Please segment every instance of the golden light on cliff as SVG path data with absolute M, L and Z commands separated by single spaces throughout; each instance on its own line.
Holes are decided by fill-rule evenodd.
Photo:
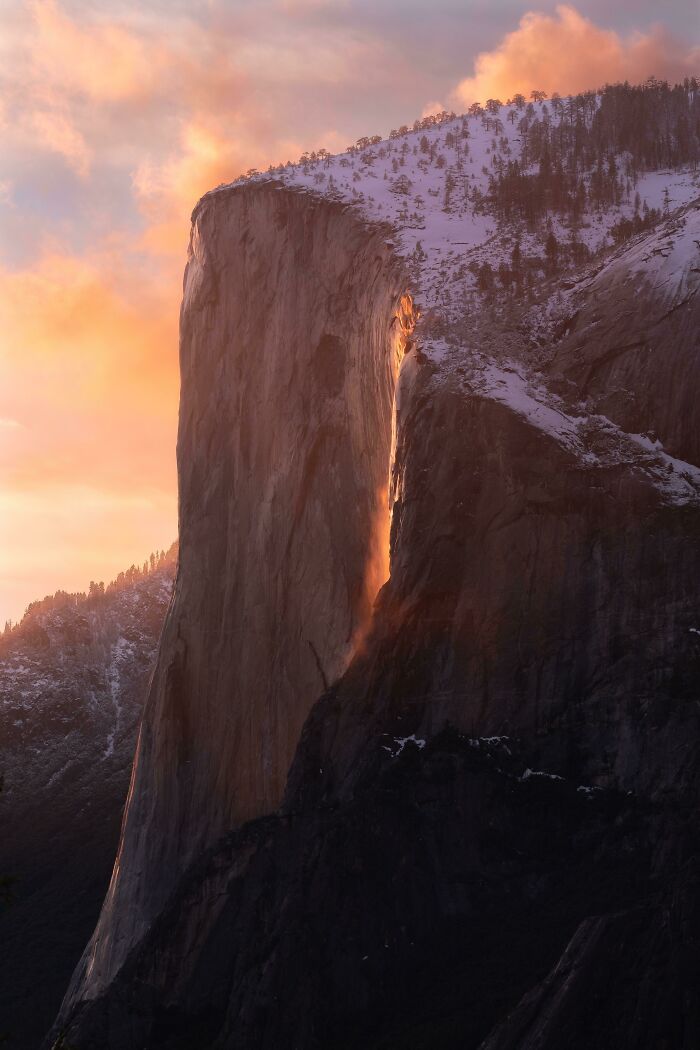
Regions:
M 387 486 L 381 486 L 375 497 L 375 507 L 371 522 L 369 547 L 361 589 L 356 611 L 357 623 L 349 648 L 348 659 L 352 658 L 357 652 L 361 651 L 367 638 L 371 624 L 374 605 L 379 592 L 390 577 L 390 544 L 391 514 Z
M 394 396 L 391 424 L 391 451 L 386 480 L 376 491 L 375 495 L 366 563 L 356 615 L 358 623 L 350 645 L 349 658 L 361 650 L 369 633 L 374 605 L 381 589 L 390 578 L 390 547 L 393 495 L 391 485 L 396 444 L 396 397 Z M 406 291 L 399 297 L 391 327 L 390 365 L 395 390 L 398 382 L 401 365 L 410 347 L 411 339 L 420 314 L 410 293 Z

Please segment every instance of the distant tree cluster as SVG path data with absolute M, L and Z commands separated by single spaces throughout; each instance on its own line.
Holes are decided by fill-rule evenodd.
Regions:
M 441 125 L 455 120 L 457 115 L 453 112 L 449 112 L 444 110 L 436 114 L 429 115 L 414 121 L 412 126 L 404 125 L 390 131 L 389 138 L 392 139 L 403 137 L 412 132 L 425 131 Z
M 587 207 L 602 208 L 621 203 L 636 185 L 640 173 L 662 167 L 697 166 L 700 155 L 700 91 L 696 78 L 689 78 L 682 84 L 672 87 L 666 82 L 653 79 L 638 87 L 625 83 L 606 87 L 599 95 L 591 91 L 563 100 L 556 96 L 536 114 L 533 104 L 526 106 L 518 124 L 523 149 L 518 160 L 495 157 L 485 205 L 504 222 L 519 218 L 532 227 L 549 213 L 559 214 L 575 225 Z M 618 229 L 618 236 L 650 225 L 654 218 L 639 211 L 639 217 Z
M 571 252 L 571 245 L 559 244 L 551 228 L 547 232 L 544 247 L 545 253 L 544 260 L 537 256 L 525 256 L 519 239 L 514 242 L 509 258 L 503 257 L 495 269 L 486 259 L 480 263 L 473 261 L 468 265 L 469 271 L 473 274 L 477 290 L 487 299 L 492 300 L 502 293 L 518 299 L 524 296 L 530 297 L 537 286 L 542 269 L 548 275 L 554 274 L 558 270 L 561 255 Z
M 148 560 L 141 566 L 133 565 L 124 572 L 120 572 L 117 577 L 106 586 L 102 583 L 98 584 L 91 582 L 88 597 L 113 593 L 130 586 L 135 582 L 168 565 L 174 564 L 177 560 L 178 546 L 175 542 L 167 551 L 162 550 L 151 553 Z
M 288 170 L 294 171 L 298 168 L 305 174 L 318 169 L 319 165 L 328 168 L 332 156 L 326 149 L 303 153 L 298 160 L 276 165 L 270 165 L 267 170 L 267 175 L 281 174 Z M 392 129 L 389 134 L 389 140 L 405 137 L 412 133 L 431 129 L 456 119 L 456 113 L 444 111 L 415 120 L 411 126 L 403 125 L 397 129 Z M 346 153 L 353 157 L 361 154 L 363 161 L 371 163 L 374 158 L 371 150 L 383 141 L 380 135 L 360 137 L 355 143 L 347 147 Z M 250 180 L 262 175 L 258 169 L 252 168 L 239 176 L 239 180 Z
M 176 563 L 178 554 L 178 545 L 177 541 L 167 550 L 162 550 L 151 553 L 148 560 L 141 566 L 132 565 L 126 572 L 122 572 L 112 581 L 105 586 L 104 582 L 91 581 L 87 592 L 68 592 L 60 589 L 53 594 L 29 604 L 21 621 L 17 625 L 7 620 L 1 638 L 7 638 L 27 621 L 39 614 L 48 612 L 54 609 L 77 605 L 101 599 L 107 594 L 115 593 L 158 570 Z
M 646 209 L 641 215 L 638 208 L 631 218 L 622 218 L 610 228 L 610 234 L 616 244 L 623 243 L 632 237 L 654 227 L 661 218 L 663 213 L 658 209 Z

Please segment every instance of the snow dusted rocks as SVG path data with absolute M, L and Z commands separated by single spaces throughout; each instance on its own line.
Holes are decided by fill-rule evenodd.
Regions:
M 581 400 L 583 412 L 606 417 L 631 434 L 646 433 L 650 452 L 655 448 L 688 463 L 673 466 L 677 476 L 685 470 L 694 476 L 693 464 L 700 463 L 700 409 L 697 394 L 700 383 L 700 334 L 698 293 L 700 289 L 700 203 L 687 206 L 653 233 L 619 250 L 593 277 L 581 282 L 568 296 L 566 332 L 556 347 L 552 370 L 568 379 L 573 394 Z
M 0 1031 L 11 1033 L 13 1044 L 20 1048 L 37 1046 L 54 1016 L 72 971 L 96 920 L 112 868 L 133 758 L 138 724 L 154 663 L 158 639 L 170 599 L 175 570 L 175 551 L 158 567 L 90 596 L 65 594 L 34 603 L 20 624 L 0 638 L 0 772 L 4 777 L 4 789 L 0 797 L 0 872 L 16 877 L 13 906 L 0 909 Z

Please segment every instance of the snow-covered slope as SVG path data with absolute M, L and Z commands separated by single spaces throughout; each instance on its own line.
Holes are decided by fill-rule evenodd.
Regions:
M 128 741 L 129 749 L 133 744 L 134 727 L 144 698 L 137 693 L 141 680 L 152 664 L 160 628 L 172 592 L 174 561 L 170 557 L 159 568 L 113 590 L 89 597 L 68 595 L 35 603 L 20 625 L 0 639 L 0 705 L 6 802 L 13 807 L 27 803 L 34 804 L 36 793 L 60 787 L 70 778 L 73 765 L 83 762 L 86 743 L 94 752 L 94 759 L 105 763 Z
M 250 177 L 254 182 L 273 178 L 283 184 L 342 201 L 358 209 L 368 221 L 388 223 L 387 233 L 399 253 L 412 263 L 418 306 L 443 322 L 468 323 L 473 309 L 481 304 L 475 267 L 487 262 L 495 272 L 502 263 L 511 261 L 512 249 L 518 242 L 522 256 L 543 283 L 547 266 L 545 243 L 551 229 L 561 247 L 572 238 L 572 224 L 554 213 L 534 225 L 522 221 L 500 222 L 490 201 L 490 181 L 514 161 L 523 161 L 523 111 L 514 104 L 502 106 L 496 114 L 478 113 L 447 117 L 432 124 L 423 120 L 418 128 L 386 138 L 332 157 L 324 153 Z M 576 226 L 576 238 L 591 255 L 613 245 L 611 231 L 621 221 L 647 209 L 677 209 L 700 196 L 700 172 L 692 167 L 643 172 L 624 172 L 630 161 L 625 154 L 618 157 L 620 200 L 604 205 L 588 201 Z M 537 123 L 555 129 L 566 120 L 566 106 L 540 101 L 530 103 L 529 127 Z M 581 179 L 589 188 L 594 172 L 586 171 Z M 537 165 L 529 164 L 524 170 L 533 172 Z

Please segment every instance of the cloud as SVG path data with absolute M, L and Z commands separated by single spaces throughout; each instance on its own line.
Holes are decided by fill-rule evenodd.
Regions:
M 36 31 L 31 35 L 31 58 L 37 75 L 45 82 L 60 85 L 63 90 L 83 94 L 96 101 L 111 102 L 143 95 L 157 80 L 162 57 L 160 48 L 155 48 L 152 42 L 109 22 L 93 22 L 85 26 L 70 18 L 54 0 L 35 0 L 29 5 Z
M 16 272 L 0 268 L 0 314 L 3 318 L 3 338 L 0 350 L 3 384 L 0 394 L 0 416 L 23 424 L 13 432 L 11 444 L 0 446 L 3 485 L 26 490 L 37 484 L 74 483 L 80 479 L 93 486 L 123 485 L 136 492 L 140 485 L 158 487 L 165 478 L 172 484 L 172 468 L 167 472 L 163 465 L 172 461 L 177 393 L 177 321 L 167 294 L 152 287 L 134 268 L 138 262 L 115 243 L 110 251 L 84 259 L 49 250 L 31 266 Z
M 34 110 L 29 117 L 30 131 L 39 136 L 39 140 L 44 147 L 63 156 L 70 166 L 81 178 L 85 178 L 89 173 L 91 161 L 91 152 L 83 136 L 71 121 L 67 114 L 56 110 Z
M 445 107 L 440 101 L 433 101 L 426 104 L 423 108 L 420 116 L 424 118 L 426 117 L 438 114 L 444 111 Z
M 156 547 L 164 547 L 177 531 L 174 452 L 178 380 L 176 319 L 171 296 L 144 279 L 136 257 L 117 241 L 99 254 L 82 258 L 49 249 L 29 267 L 19 270 L 0 269 L 0 315 L 3 319 L 3 336 L 0 342 L 0 479 L 0 619 L 17 618 L 28 602 L 58 588 L 83 589 L 90 578 L 107 578 Z
M 321 12 L 347 10 L 349 6 L 350 0 L 276 0 L 276 5 L 280 11 L 287 14 L 304 16 Z
M 249 140 L 249 131 L 243 127 L 239 138 L 229 130 L 226 134 L 213 121 L 202 118 L 184 123 L 180 130 L 178 148 L 163 158 L 148 158 L 141 162 L 133 174 L 134 191 L 143 215 L 149 220 L 141 240 L 142 247 L 161 253 L 177 253 L 180 260 L 184 259 L 189 216 L 196 201 L 208 190 L 225 181 L 230 181 L 247 168 L 256 166 L 265 160 L 264 145 Z
M 479 54 L 474 63 L 474 74 L 460 82 L 454 92 L 455 104 L 465 107 L 474 101 L 484 101 L 490 97 L 506 98 L 519 91 L 525 93 L 535 89 L 564 94 L 599 88 L 606 83 L 627 80 L 640 82 L 653 75 L 675 81 L 694 73 L 700 63 L 700 47 L 683 45 L 660 27 L 655 27 L 646 33 L 637 32 L 625 38 L 613 30 L 601 28 L 570 5 L 559 5 L 554 15 L 531 11 L 523 16 L 517 29 L 507 34 L 496 48 Z

